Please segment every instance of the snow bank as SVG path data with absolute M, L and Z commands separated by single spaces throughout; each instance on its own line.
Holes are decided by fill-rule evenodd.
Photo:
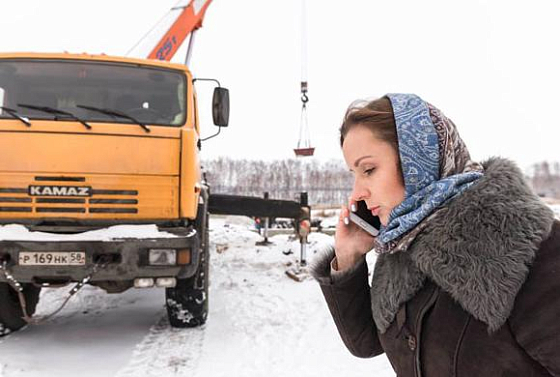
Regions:
M 167 232 L 159 231 L 155 224 L 141 225 L 117 225 L 102 229 L 75 234 L 60 234 L 32 231 L 28 230 L 25 226 L 17 224 L 9 224 L 0 227 L 0 241 L 106 241 L 104 242 L 122 239 L 174 238 L 178 236 Z

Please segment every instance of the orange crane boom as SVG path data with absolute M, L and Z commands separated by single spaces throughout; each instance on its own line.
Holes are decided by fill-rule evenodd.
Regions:
M 188 35 L 192 33 L 196 30 L 201 27 L 205 12 L 212 0 L 191 0 L 187 6 L 182 7 L 183 11 L 178 17 L 169 29 L 156 45 L 147 57 L 150 59 L 170 61 Z

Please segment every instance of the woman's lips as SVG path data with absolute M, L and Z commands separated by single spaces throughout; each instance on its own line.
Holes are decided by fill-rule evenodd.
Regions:
M 380 206 L 375 206 L 377 207 L 372 207 L 370 210 L 371 212 L 374 216 L 378 216 L 379 214 Z

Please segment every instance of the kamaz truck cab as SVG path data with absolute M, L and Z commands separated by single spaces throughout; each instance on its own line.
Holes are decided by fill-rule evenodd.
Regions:
M 166 287 L 166 304 L 171 325 L 178 327 L 196 326 L 204 322 L 207 314 L 208 272 L 208 190 L 201 173 L 199 158 L 200 136 L 193 79 L 186 66 L 163 61 L 94 55 L 17 53 L 0 55 L 0 333 L 17 330 L 31 320 L 42 287 L 64 286 L 76 282 L 73 292 L 86 283 L 100 287 L 110 293 L 118 293 L 133 287 Z M 220 126 L 227 126 L 229 99 L 227 89 L 215 88 L 213 104 L 214 122 Z

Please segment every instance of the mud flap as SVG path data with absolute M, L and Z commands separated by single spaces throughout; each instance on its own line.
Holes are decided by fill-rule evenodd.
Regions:
M 18 294 L 8 283 L 0 283 L 0 337 L 9 334 L 10 332 L 19 330 L 27 324 L 24 317 Z M 23 294 L 25 298 L 27 314 L 30 316 L 34 314 L 36 306 L 39 300 L 39 294 L 41 289 L 31 284 L 23 284 Z

